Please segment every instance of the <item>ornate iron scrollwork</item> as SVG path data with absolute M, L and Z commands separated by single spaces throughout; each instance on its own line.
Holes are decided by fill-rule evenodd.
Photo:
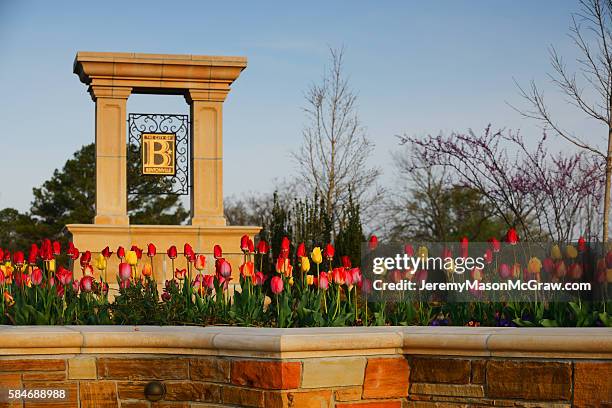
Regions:
M 189 115 L 175 114 L 155 114 L 129 113 L 128 119 L 127 161 L 128 165 L 128 193 L 145 195 L 154 194 L 183 195 L 189 194 L 190 181 L 189 176 L 190 150 L 189 146 L 190 140 L 190 126 Z M 175 134 L 176 164 L 176 171 L 174 175 L 163 176 L 159 175 L 144 175 L 138 170 L 141 159 L 142 139 L 142 133 L 170 133 Z

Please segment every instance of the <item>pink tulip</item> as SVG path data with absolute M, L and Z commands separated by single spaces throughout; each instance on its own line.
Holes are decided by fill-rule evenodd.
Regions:
M 216 271 L 217 269 L 217 274 L 223 277 L 224 278 L 229 278 L 231 275 L 232 270 L 231 265 L 231 264 L 221 257 L 218 261 Z
M 121 281 L 125 281 L 130 279 L 131 277 L 132 272 L 131 267 L 128 263 L 122 262 L 119 266 L 119 277 Z
M 60 266 L 58 271 L 56 275 L 59 281 L 62 285 L 67 285 L 71 283 L 73 278 L 73 275 L 71 271 Z
M 78 293 L 80 286 L 80 284 L 79 279 L 74 279 L 72 283 L 72 286 L 75 293 Z
M 500 278 L 504 279 L 508 279 L 511 275 L 512 273 L 508 264 L 503 263 L 499 265 L 499 269 L 498 271 Z
M 261 286 L 265 282 L 265 278 L 262 272 L 257 272 L 254 274 L 254 278 L 253 281 L 255 286 Z
M 284 284 L 282 278 L 278 276 L 274 276 L 271 281 L 271 289 L 274 294 L 277 295 L 282 292 L 284 288 Z
M 319 288 L 323 290 L 327 290 L 329 286 L 329 282 L 328 277 L 326 272 L 321 272 L 319 277 L 318 284 Z
M 129 279 L 127 280 L 122 280 L 119 285 L 121 289 L 125 289 L 129 287 L 130 285 L 130 281 Z
M 88 293 L 92 291 L 93 281 L 93 277 L 89 275 L 87 275 L 80 279 L 80 288 L 82 292 Z
M 42 272 L 40 268 L 36 268 L 32 271 L 31 276 L 31 281 L 33 285 L 39 285 L 42 281 L 43 276 Z M 1 275 L 2 275 L 1 271 L 0 274 Z

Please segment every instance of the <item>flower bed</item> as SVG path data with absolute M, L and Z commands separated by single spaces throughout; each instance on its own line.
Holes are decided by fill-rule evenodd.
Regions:
M 256 246 L 246 234 L 240 242 L 242 261 L 237 271 L 224 256 L 221 246 L 216 245 L 212 254 L 215 266 L 210 266 L 206 256 L 185 243 L 181 254 L 175 246 L 170 246 L 164 255 L 172 276 L 162 284 L 155 280 L 154 259 L 160 256 L 152 243 L 145 250 L 133 245 L 129 251 L 119 246 L 115 254 L 107 247 L 95 255 L 88 250 L 81 252 L 71 244 L 64 253 L 58 243 L 46 240 L 39 246 L 33 244 L 27 256 L 19 250 L 12 254 L 1 250 L 4 263 L 0 265 L 0 290 L 3 300 L 0 304 L 0 324 L 107 324 L 204 325 L 219 324 L 288 327 L 423 325 L 514 326 L 612 326 L 607 287 L 612 279 L 612 251 L 600 259 L 589 258 L 586 242 L 566 246 L 564 251 L 557 245 L 550 245 L 550 255 L 542 260 L 525 253 L 520 260 L 514 248 L 512 262 L 506 263 L 499 251 L 500 243 L 493 239 L 483 251 L 484 268 L 473 267 L 466 275 L 478 281 L 497 280 L 523 275 L 538 282 L 545 276 L 554 281 L 580 282 L 587 278 L 600 284 L 601 300 L 582 299 L 579 291 L 561 303 L 549 298 L 504 299 L 483 301 L 476 292 L 469 294 L 468 302 L 456 303 L 427 298 L 402 297 L 391 302 L 384 299 L 377 301 L 368 296 L 372 291 L 372 281 L 345 256 L 338 256 L 332 244 L 307 250 L 303 243 L 294 248 L 286 237 L 281 240 L 278 252 L 272 257 L 268 244 L 261 239 Z M 384 277 L 391 282 L 406 280 L 428 281 L 434 270 L 388 270 Z M 405 251 L 420 257 L 429 250 L 423 246 L 416 250 L 406 247 Z M 469 244 L 460 242 L 460 256 L 467 257 Z M 116 270 L 108 271 L 109 260 L 116 257 L 119 262 Z M 516 235 L 508 233 L 510 246 L 516 244 Z M 446 278 L 454 280 L 456 275 L 447 267 Z M 368 251 L 373 251 L 378 243 L 372 238 Z
M 279 329 L 219 327 L 71 326 L 0 326 L 3 346 L 0 350 L 0 382 L 3 386 L 0 403 L 5 402 L 8 390 L 63 390 L 66 398 L 48 406 L 61 407 L 193 407 L 230 406 L 253 407 L 330 407 L 347 408 L 464 406 L 469 405 L 538 407 L 600 407 L 612 402 L 612 329 L 579 329 L 563 328 L 531 329 L 515 328 L 415 327 Z M 165 391 L 162 401 L 150 404 L 145 395 L 145 388 L 152 380 L 161 383 Z M 18 400 L 10 406 L 22 406 Z

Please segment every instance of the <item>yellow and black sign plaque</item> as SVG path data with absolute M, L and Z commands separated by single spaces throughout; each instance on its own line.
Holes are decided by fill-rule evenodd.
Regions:
M 141 137 L 142 165 L 142 175 L 175 175 L 176 171 L 176 135 L 173 133 L 143 133 Z

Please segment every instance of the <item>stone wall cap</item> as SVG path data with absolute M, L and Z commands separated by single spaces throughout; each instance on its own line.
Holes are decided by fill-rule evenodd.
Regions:
M 0 355 L 17 355 L 63 353 L 146 353 L 243 356 L 258 358 L 290 358 L 393 354 L 452 356 L 491 356 L 561 358 L 597 358 L 612 359 L 612 328 L 505 328 L 433 327 L 367 327 L 278 329 L 274 328 L 252 328 L 219 326 L 197 327 L 175 326 L 0 326 L 0 336 L 3 340 Z
M 78 62 L 117 62 L 144 63 L 184 64 L 193 65 L 224 65 L 241 66 L 246 67 L 248 58 L 240 56 L 220 56 L 204 55 L 182 54 L 166 54 L 146 53 L 124 52 L 102 52 L 80 51 L 76 53 L 75 64 Z

